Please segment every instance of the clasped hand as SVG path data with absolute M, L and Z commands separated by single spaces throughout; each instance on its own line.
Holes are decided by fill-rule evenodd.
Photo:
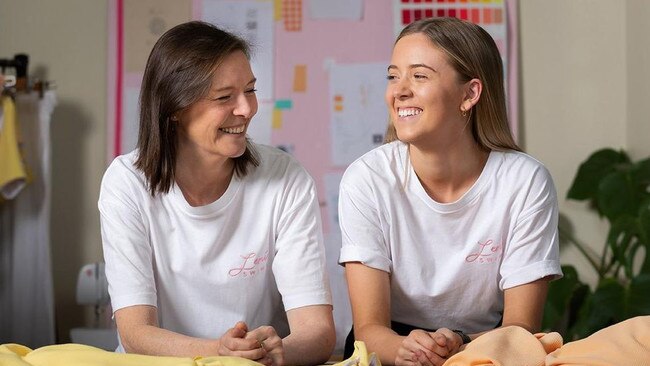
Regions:
M 462 340 L 459 335 L 446 328 L 441 328 L 434 332 L 427 332 L 423 330 L 413 330 L 403 341 L 397 353 L 395 361 L 395 366 L 439 366 L 443 364 L 447 358 L 458 352 L 462 344 Z
M 240 321 L 232 328 L 227 331 L 219 340 L 219 345 L 218 354 L 224 356 L 235 356 L 250 359 L 268 366 L 282 366 L 284 363 L 284 353 L 282 340 L 277 334 L 274 328 L 270 326 L 263 326 L 250 331 L 245 323 Z

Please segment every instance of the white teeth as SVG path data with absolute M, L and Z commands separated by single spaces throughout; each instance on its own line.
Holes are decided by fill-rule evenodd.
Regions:
M 245 126 L 240 126 L 242 127 L 230 128 L 221 128 L 220 130 L 227 133 L 233 134 L 237 134 L 241 133 L 245 130 Z
M 399 108 L 398 111 L 398 116 L 400 117 L 404 117 L 416 115 L 420 114 L 422 111 L 421 109 L 417 108 L 403 108 L 405 109 Z

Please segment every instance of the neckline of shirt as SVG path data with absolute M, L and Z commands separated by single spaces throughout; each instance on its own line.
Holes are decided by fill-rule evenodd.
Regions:
M 175 205 L 188 215 L 198 217 L 211 217 L 217 215 L 227 207 L 232 201 L 243 183 L 241 179 L 234 173 L 226 190 L 223 195 L 213 202 L 202 206 L 192 206 L 188 203 L 179 187 L 175 182 L 170 189 L 169 195 Z
M 495 172 L 498 168 L 500 161 L 498 158 L 500 152 L 490 151 L 487 161 L 481 173 L 478 178 L 474 183 L 460 198 L 453 202 L 447 203 L 441 203 L 436 201 L 429 196 L 418 178 L 410 161 L 408 150 L 408 146 L 404 143 L 404 155 L 403 164 L 405 164 L 406 177 L 407 181 L 406 185 L 428 206 L 435 211 L 443 213 L 451 213 L 464 208 L 475 200 L 488 184 L 493 177 Z

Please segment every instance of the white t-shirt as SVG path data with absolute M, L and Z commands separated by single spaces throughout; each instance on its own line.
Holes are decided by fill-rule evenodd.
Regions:
M 410 163 L 407 144 L 397 141 L 374 149 L 350 165 L 342 178 L 339 200 L 339 220 L 342 232 L 341 263 L 357 261 L 390 274 L 392 320 L 427 329 L 448 328 L 473 333 L 491 329 L 498 325 L 503 312 L 503 290 L 548 276 L 561 277 L 557 231 L 558 213 L 556 192 L 550 175 L 542 164 L 524 153 L 492 151 L 480 176 L 471 188 L 455 203 L 441 204 L 430 198 L 421 184 Z
M 260 165 L 243 178 L 234 175 L 225 193 L 216 202 L 200 207 L 190 206 L 177 186 L 173 185 L 168 194 L 157 194 L 153 199 L 148 191 L 144 175 L 134 165 L 137 151 L 116 158 L 108 168 L 103 178 L 98 206 L 101 214 L 101 226 L 106 273 L 113 310 L 135 305 L 150 305 L 158 307 L 159 327 L 187 335 L 206 338 L 218 338 L 238 321 L 245 321 L 250 329 L 271 324 L 282 338 L 289 333 L 285 311 L 303 306 L 332 303 L 326 272 L 320 213 L 313 181 L 306 171 L 288 154 L 267 146 L 255 145 L 260 156 Z

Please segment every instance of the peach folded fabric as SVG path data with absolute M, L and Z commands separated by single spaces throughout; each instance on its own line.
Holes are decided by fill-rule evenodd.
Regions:
M 533 334 L 523 328 L 515 326 L 508 326 L 491 331 L 480 336 L 465 346 L 464 350 L 452 356 L 445 362 L 443 366 L 473 366 L 484 365 L 507 366 L 543 366 L 547 354 L 561 347 L 563 342 L 560 334 L 555 332 L 547 334 L 543 333 Z
M 650 316 L 639 316 L 616 324 L 601 330 L 586 338 L 568 343 L 559 349 L 549 354 L 546 359 L 546 366 L 575 365 L 606 366 L 650 366 Z
M 590 366 L 650 366 L 650 316 L 639 316 L 616 324 L 603 329 L 584 339 L 563 344 L 562 338 L 557 332 L 532 334 L 523 328 L 513 326 L 501 328 L 491 331 L 477 338 L 467 345 L 464 350 L 451 357 L 445 362 L 444 366 L 496 365 L 503 366 L 569 366 L 573 365 Z

